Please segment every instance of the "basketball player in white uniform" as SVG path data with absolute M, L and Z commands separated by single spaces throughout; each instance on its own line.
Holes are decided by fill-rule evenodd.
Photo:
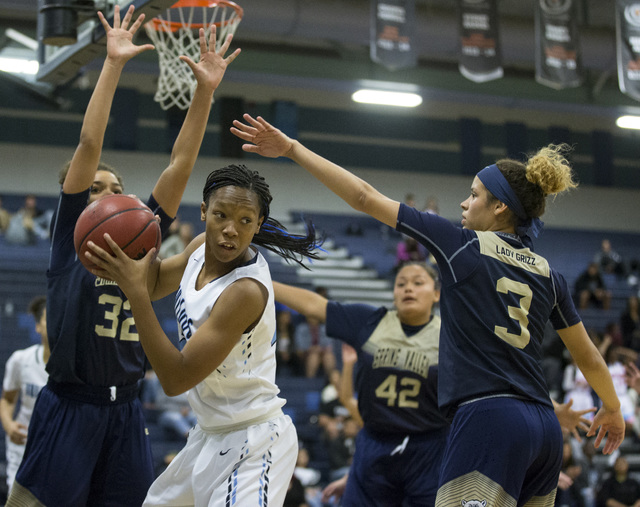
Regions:
M 43 386 L 47 383 L 48 375 L 45 369 L 46 362 L 49 356 L 49 349 L 46 326 L 46 298 L 42 296 L 34 298 L 29 306 L 29 312 L 34 316 L 36 332 L 41 336 L 41 343 L 13 352 L 6 363 L 0 402 L 0 417 L 6 436 L 7 481 L 8 491 L 12 487 L 16 473 L 24 454 L 27 435 L 27 430 L 37 396 Z M 19 400 L 20 408 L 14 419 L 14 411 Z
M 273 288 L 267 262 L 251 243 L 262 246 L 298 263 L 301 256 L 317 257 L 314 231 L 311 227 L 306 236 L 290 236 L 277 221 L 269 217 L 270 191 L 263 178 L 243 166 L 232 165 L 211 173 L 205 184 L 201 209 L 206 231 L 192 242 L 183 253 L 168 259 L 155 259 L 150 255 L 139 261 L 131 260 L 106 236 L 115 257 L 94 246 L 90 259 L 98 264 L 100 275 L 115 280 L 129 299 L 142 345 L 166 393 L 171 396 L 187 391 L 190 404 L 199 422 L 191 431 L 186 445 L 151 487 L 144 502 L 145 506 L 167 505 L 248 506 L 282 506 L 297 459 L 297 435 L 291 420 L 281 410 L 286 400 L 279 398 L 275 378 L 275 312 Z M 151 305 L 151 299 L 177 289 L 175 306 L 182 347 L 178 351 L 163 332 Z

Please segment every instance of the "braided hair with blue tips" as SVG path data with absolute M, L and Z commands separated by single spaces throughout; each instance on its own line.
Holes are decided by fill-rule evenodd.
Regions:
M 231 165 L 212 171 L 207 178 L 203 191 L 203 202 L 207 205 L 210 197 L 217 189 L 227 186 L 233 186 L 250 190 L 257 195 L 260 207 L 260 217 L 265 217 L 258 233 L 254 235 L 252 242 L 279 255 L 288 261 L 293 261 L 308 269 L 303 262 L 304 258 L 316 259 L 320 258 L 318 249 L 322 243 L 322 239 L 317 237 L 315 229 L 312 223 L 306 223 L 306 235 L 295 235 L 288 233 L 285 227 L 278 221 L 269 216 L 272 197 L 269 187 L 264 178 L 256 171 L 251 170 L 244 165 Z

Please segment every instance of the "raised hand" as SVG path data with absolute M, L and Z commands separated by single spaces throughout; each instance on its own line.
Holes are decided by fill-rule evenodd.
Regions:
M 241 51 L 239 48 L 226 58 L 224 56 L 228 50 L 233 36 L 228 35 L 220 49 L 216 51 L 216 25 L 212 24 L 210 30 L 210 34 L 208 44 L 205 36 L 205 32 L 203 28 L 199 29 L 200 51 L 200 59 L 197 64 L 190 58 L 184 55 L 180 56 L 181 60 L 189 65 L 198 83 L 203 85 L 207 85 L 215 90 L 221 82 L 228 65 L 232 63 Z
M 135 5 L 130 6 L 122 20 L 120 18 L 120 8 L 116 4 L 114 11 L 113 27 L 110 26 L 102 12 L 98 12 L 98 16 L 105 30 L 107 37 L 107 59 L 123 64 L 135 56 L 143 52 L 154 48 L 153 44 L 146 44 L 138 46 L 134 45 L 132 41 L 134 35 L 142 24 L 145 15 L 141 14 L 130 27 Z
M 293 147 L 293 141 L 286 135 L 259 116 L 255 119 L 248 114 L 244 114 L 243 117 L 247 124 L 234 119 L 233 126 L 229 130 L 236 136 L 252 144 L 243 144 L 242 149 L 247 152 L 255 153 L 268 158 L 276 158 L 282 156 L 286 156 Z

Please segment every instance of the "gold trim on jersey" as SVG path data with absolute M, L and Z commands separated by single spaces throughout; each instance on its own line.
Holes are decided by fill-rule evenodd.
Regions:
M 439 488 L 436 499 L 435 507 L 516 507 L 517 501 L 510 495 L 497 483 L 478 471 L 473 471 L 450 481 Z
M 496 234 L 496 233 L 488 231 L 476 231 L 479 240 L 480 250 L 481 254 L 486 255 L 506 264 L 512 265 L 546 277 L 550 277 L 550 268 L 546 259 L 536 254 L 527 248 L 515 248 Z
M 394 368 L 400 370 L 411 371 L 427 379 L 429 366 L 438 364 L 440 321 L 439 316 L 433 316 L 430 322 L 417 333 L 408 338 L 404 332 L 396 310 L 391 310 L 386 313 L 362 348 L 362 350 L 373 356 L 372 368 Z
M 14 482 L 9 497 L 5 505 L 8 507 L 45 507 L 30 491 L 15 481 Z

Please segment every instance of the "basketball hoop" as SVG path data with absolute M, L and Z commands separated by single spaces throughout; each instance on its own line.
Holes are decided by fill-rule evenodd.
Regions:
M 197 82 L 189 66 L 180 60 L 178 56 L 185 55 L 197 63 L 200 58 L 199 28 L 205 28 L 205 36 L 208 41 L 211 24 L 215 24 L 217 32 L 216 49 L 217 51 L 229 34 L 234 34 L 243 17 L 243 9 L 234 2 L 227 0 L 179 0 L 162 15 L 158 15 L 145 24 L 146 33 L 154 44 L 159 57 L 160 72 L 157 89 L 154 99 L 165 110 L 175 106 L 181 109 L 187 109 L 190 105 Z

